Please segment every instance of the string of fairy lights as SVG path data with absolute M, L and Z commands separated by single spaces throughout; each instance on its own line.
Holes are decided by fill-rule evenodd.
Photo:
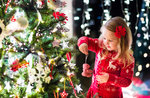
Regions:
M 90 26 L 89 21 L 91 19 L 90 14 L 91 9 L 87 6 L 89 6 L 89 0 L 83 0 L 84 6 L 82 17 L 82 23 L 81 27 L 82 29 L 81 33 L 85 33 L 85 35 L 90 35 L 90 29 L 88 27 Z
M 128 25 L 130 25 L 130 21 L 129 23 L 131 13 L 129 12 L 129 8 L 130 0 L 128 0 L 124 1 L 124 5 L 126 6 L 123 6 L 123 1 L 121 0 L 121 4 L 123 11 L 124 15 Z
M 135 34 L 137 37 L 136 43 L 138 48 L 147 47 L 142 51 L 141 49 L 139 52 L 140 56 L 144 58 L 143 60 L 149 61 L 150 54 L 149 53 L 150 50 L 149 39 L 150 36 L 149 31 L 150 33 L 149 29 L 149 25 L 150 25 L 148 21 L 149 21 L 149 15 L 148 17 L 150 8 L 149 6 L 150 2 L 149 0 L 144 0 L 142 4 L 141 13 L 138 15 L 136 16 L 139 17 L 139 23 L 136 28 L 139 32 L 136 33 L 138 34 Z M 137 73 L 136 71 L 135 76 L 140 76 L 141 72 L 145 69 L 144 68 L 148 69 L 146 68 L 150 68 L 150 63 L 148 62 L 147 61 L 144 65 L 139 62 L 137 64 L 138 68 Z
M 146 49 L 146 51 L 138 51 L 137 50 L 136 55 L 140 56 L 148 61 L 150 60 L 148 60 L 150 56 L 149 51 L 150 51 L 149 38 L 150 36 L 149 31 L 150 33 L 149 28 L 150 25 L 149 20 L 150 16 L 147 15 L 149 15 L 150 7 L 150 1 L 148 0 L 142 0 L 142 4 L 140 5 L 138 4 L 140 4 L 139 0 L 120 0 L 121 8 L 121 10 L 123 14 L 128 26 L 132 25 L 131 24 L 131 17 L 132 13 L 130 11 L 131 4 L 135 3 L 135 7 L 136 7 L 135 11 L 136 15 L 136 21 L 134 22 L 135 26 L 133 34 L 134 39 L 135 37 L 136 39 L 137 37 L 135 45 L 136 43 L 137 47 L 135 48 L 145 47 Z M 85 36 L 90 35 L 90 31 L 91 31 L 89 28 L 90 24 L 89 22 L 91 18 L 90 11 L 95 11 L 91 8 L 89 8 L 90 3 L 89 0 L 83 0 L 83 5 L 84 3 L 82 18 L 81 31 L 82 29 L 81 33 L 85 35 Z M 103 0 L 105 1 L 101 1 L 101 7 L 103 11 L 102 13 L 101 20 L 101 24 L 103 24 L 109 19 L 113 16 L 110 15 L 110 12 L 112 8 L 112 3 L 117 2 L 119 1 L 113 0 Z M 141 65 L 139 62 L 135 62 L 137 66 L 137 71 L 135 72 L 135 76 L 139 76 L 141 72 L 144 68 L 150 68 L 150 63 L 148 62 L 143 65 L 143 62 Z M 81 20 L 79 16 L 74 16 L 74 21 L 79 21 Z M 76 9 L 77 13 L 79 11 L 82 11 L 81 8 Z M 140 8 L 141 5 L 141 10 Z
M 102 10 L 103 8 L 103 13 L 102 17 L 105 17 L 103 18 L 102 19 L 102 24 L 105 24 L 107 20 L 109 20 L 111 17 L 110 13 L 111 7 L 111 0 L 107 0 L 103 1 L 103 3 Z

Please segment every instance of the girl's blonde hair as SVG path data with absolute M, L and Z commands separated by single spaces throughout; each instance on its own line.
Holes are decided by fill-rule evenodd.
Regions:
M 127 61 L 127 65 L 132 62 L 133 59 L 131 55 L 133 54 L 132 50 L 129 48 L 131 48 L 132 40 L 132 36 L 130 28 L 128 27 L 126 23 L 123 19 L 124 18 L 118 17 L 114 17 L 110 19 L 101 27 L 100 31 L 102 31 L 103 28 L 107 28 L 106 29 L 115 33 L 116 31 L 116 27 L 121 26 L 125 28 L 126 29 L 126 33 L 125 36 L 120 36 L 122 37 L 117 39 L 119 39 L 119 45 L 118 50 L 119 48 L 117 56 L 116 55 L 115 59 L 119 59 L 119 60 L 124 62 L 124 64 L 125 66 Z M 108 53 L 108 50 L 106 50 L 107 52 L 105 53 Z M 101 37 L 100 35 L 100 39 L 101 41 Z

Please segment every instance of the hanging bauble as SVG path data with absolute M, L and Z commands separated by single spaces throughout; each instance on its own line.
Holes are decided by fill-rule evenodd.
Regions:
M 71 52 L 69 52 L 67 53 L 66 54 L 67 59 L 70 63 L 71 57 Z
M 54 9 L 60 8 L 61 6 L 61 1 L 59 0 L 48 0 L 47 4 L 49 8 Z
M 61 94 L 60 92 L 61 98 L 67 98 L 68 94 L 68 93 L 65 92 L 65 89 Z
M 27 18 L 24 17 L 20 17 L 18 19 L 16 19 L 16 21 L 13 22 L 11 21 L 6 27 L 7 32 L 23 31 L 22 30 L 25 30 L 27 28 L 29 23 L 28 22 Z M 13 17 L 12 17 L 13 18 Z M 12 20 L 12 19 L 11 20 Z M 14 19 L 13 20 L 14 20 Z
M 44 0 L 37 0 L 36 5 L 37 3 L 37 8 L 43 8 L 44 4 Z
M 12 64 L 11 70 L 15 72 L 16 70 L 17 72 L 19 68 L 25 68 L 30 64 L 28 62 L 24 60 L 21 62 L 20 63 L 18 59 L 16 59 Z

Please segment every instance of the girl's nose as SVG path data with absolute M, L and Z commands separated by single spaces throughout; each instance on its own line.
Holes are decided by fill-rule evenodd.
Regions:
M 107 46 L 109 43 L 107 40 L 106 42 Z

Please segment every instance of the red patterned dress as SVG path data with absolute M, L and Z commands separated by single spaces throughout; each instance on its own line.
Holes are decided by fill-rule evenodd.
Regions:
M 92 78 L 92 82 L 87 94 L 86 98 L 94 98 L 94 95 L 97 93 L 100 97 L 101 98 L 123 98 L 122 90 L 121 87 L 126 87 L 130 85 L 131 84 L 134 71 L 134 59 L 132 55 L 133 61 L 133 62 L 126 66 L 121 62 L 120 62 L 117 60 L 115 60 L 111 59 L 117 55 L 117 53 L 111 50 L 105 58 L 101 58 L 101 53 L 104 52 L 104 49 L 100 47 L 100 45 L 98 39 L 94 39 L 86 37 L 81 37 L 78 41 L 78 45 L 79 47 L 82 43 L 86 43 L 88 46 L 88 50 L 95 52 L 96 54 L 94 69 Z M 99 75 L 100 72 L 105 72 L 109 74 L 109 78 L 107 82 L 108 83 L 98 84 L 96 80 L 96 75 Z

